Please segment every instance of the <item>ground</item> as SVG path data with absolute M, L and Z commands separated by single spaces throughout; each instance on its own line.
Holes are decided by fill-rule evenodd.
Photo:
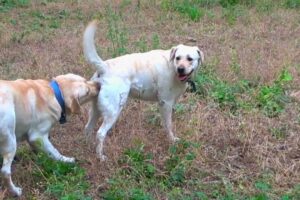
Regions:
M 68 123 L 64 125 L 56 124 L 51 133 L 51 139 L 55 145 L 63 154 L 76 157 L 77 165 L 65 165 L 47 160 L 46 156 L 33 154 L 26 143 L 20 143 L 16 159 L 13 164 L 13 172 L 12 177 L 15 183 L 23 188 L 23 196 L 19 199 L 286 199 L 300 199 L 300 111 L 297 99 L 290 98 L 289 94 L 299 89 L 300 57 L 300 0 L 259 1 L 193 0 L 143 0 L 83 1 L 69 0 L 65 1 L 49 0 L 0 0 L 0 65 L 1 79 L 50 79 L 57 75 L 72 72 L 90 79 L 94 70 L 84 59 L 82 48 L 82 38 L 84 29 L 90 20 L 99 19 L 99 24 L 96 36 L 98 52 L 106 59 L 127 53 L 141 52 L 159 48 L 166 49 L 181 43 L 198 46 L 205 53 L 205 63 L 194 78 L 197 88 L 196 92 L 187 91 L 174 108 L 175 113 L 173 117 L 175 134 L 183 140 L 177 144 L 170 144 L 162 127 L 156 104 L 131 99 L 106 140 L 105 151 L 109 160 L 102 162 L 96 158 L 94 137 L 86 138 L 83 131 L 87 118 L 88 104 L 82 110 L 82 114 L 68 118 Z M 12 198 L 1 183 L 0 198 L 7 199 Z

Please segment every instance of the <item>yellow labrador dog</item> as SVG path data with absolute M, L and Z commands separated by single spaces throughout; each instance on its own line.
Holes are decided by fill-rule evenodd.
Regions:
M 51 128 L 59 119 L 62 124 L 65 120 L 65 115 L 71 113 L 80 113 L 80 105 L 96 97 L 99 91 L 99 83 L 91 81 L 87 81 L 83 78 L 77 75 L 71 74 L 56 76 L 51 82 L 44 80 L 25 80 L 21 79 L 14 81 L 10 81 L 0 80 L 0 152 L 3 157 L 3 164 L 1 171 L 11 192 L 16 196 L 20 196 L 22 192 L 21 188 L 15 186 L 11 178 L 11 165 L 15 155 L 18 141 L 26 138 L 32 147 L 39 149 L 50 155 L 53 159 L 65 162 L 74 162 L 74 158 L 63 156 L 59 152 L 52 144 L 49 140 L 48 136 Z
M 108 132 L 116 121 L 126 101 L 128 96 L 136 98 L 158 102 L 163 121 L 169 137 L 171 141 L 175 141 L 179 139 L 174 136 L 172 129 L 172 108 L 179 96 L 185 92 L 187 86 L 187 82 L 198 67 L 203 62 L 204 58 L 203 52 L 196 46 L 186 46 L 181 44 L 169 50 L 153 50 L 148 52 L 131 54 L 118 57 L 104 61 L 98 56 L 94 42 L 94 38 L 97 22 L 94 21 L 89 24 L 85 30 L 83 39 L 84 53 L 88 62 L 95 66 L 97 71 L 92 78 L 99 78 L 101 89 L 99 93 L 97 102 L 94 102 L 89 115 L 89 120 L 85 128 L 86 133 L 89 134 L 93 129 L 101 112 L 103 117 L 103 122 L 97 133 L 97 154 L 101 160 L 107 159 L 103 153 L 103 146 L 105 137 Z

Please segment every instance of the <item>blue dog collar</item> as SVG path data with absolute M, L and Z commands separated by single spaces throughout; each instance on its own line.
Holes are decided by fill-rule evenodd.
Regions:
M 62 109 L 62 111 L 61 116 L 59 120 L 60 124 L 64 124 L 66 121 L 66 115 L 65 106 L 65 102 L 63 97 L 59 86 L 57 82 L 58 81 L 52 80 L 50 83 L 50 85 L 54 92 L 56 98 Z

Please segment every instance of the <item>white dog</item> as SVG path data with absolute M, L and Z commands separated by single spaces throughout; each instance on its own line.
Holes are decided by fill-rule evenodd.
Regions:
M 32 147 L 38 150 L 41 150 L 50 155 L 53 159 L 65 162 L 74 162 L 75 159 L 61 155 L 49 140 L 48 136 L 51 128 L 58 120 L 62 123 L 66 120 L 65 115 L 69 113 L 79 113 L 81 104 L 96 98 L 99 91 L 99 82 L 87 81 L 82 77 L 72 74 L 56 76 L 51 82 L 44 80 L 25 80 L 21 79 L 14 81 L 0 81 L 0 152 L 3 157 L 3 165 L 1 170 L 10 191 L 16 196 L 20 196 L 22 192 L 21 188 L 15 186 L 11 178 L 11 165 L 15 155 L 17 147 L 17 141 L 26 138 Z
M 136 53 L 122 56 L 104 61 L 98 56 L 94 42 L 94 38 L 97 22 L 93 21 L 87 27 L 84 33 L 83 42 L 85 56 L 88 62 L 92 64 L 96 67 L 97 71 L 92 78 L 99 78 L 101 89 L 98 96 L 98 101 L 93 103 L 89 116 L 89 120 L 85 128 L 86 133 L 89 134 L 93 130 L 101 111 L 103 118 L 103 122 L 97 133 L 97 146 L 96 150 L 97 154 L 101 160 L 105 160 L 105 156 L 103 153 L 103 146 L 105 137 L 107 133 L 115 123 L 126 101 L 128 96 L 145 100 L 155 101 L 159 103 L 161 114 L 170 139 L 173 141 L 179 140 L 174 135 L 172 129 L 172 108 L 179 96 L 185 92 L 187 86 L 187 82 L 193 73 L 203 61 L 204 57 L 203 52 L 197 47 L 181 45 L 174 47 L 170 50 L 154 50 L 144 53 Z

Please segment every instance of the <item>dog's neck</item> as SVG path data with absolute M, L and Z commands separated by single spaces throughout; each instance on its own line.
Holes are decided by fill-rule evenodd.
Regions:
M 57 81 L 53 80 L 50 83 L 50 87 L 52 88 L 56 98 L 61 107 L 62 110 L 60 119 L 59 120 L 60 124 L 64 124 L 66 121 L 66 108 L 64 99 L 62 93 L 58 84 Z

